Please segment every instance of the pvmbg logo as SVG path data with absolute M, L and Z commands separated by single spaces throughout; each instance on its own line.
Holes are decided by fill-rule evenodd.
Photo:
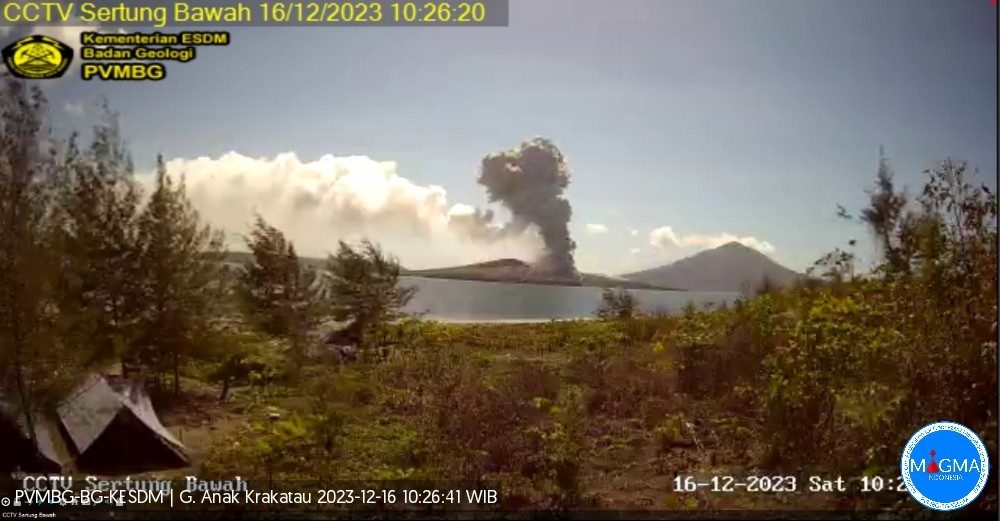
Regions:
M 73 59 L 73 49 L 59 41 L 43 35 L 32 35 L 14 42 L 0 51 L 0 55 L 14 77 L 26 79 L 45 79 L 61 77 L 66 71 Z
M 986 448 L 980 438 L 968 427 L 954 422 L 936 422 L 923 427 L 914 434 L 904 448 L 901 460 L 901 474 L 908 491 L 914 499 L 927 508 L 940 511 L 952 511 L 965 507 L 977 498 L 985 488 L 988 478 L 989 460 Z

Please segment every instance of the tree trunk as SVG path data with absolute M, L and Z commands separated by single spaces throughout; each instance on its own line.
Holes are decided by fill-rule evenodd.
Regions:
M 176 349 L 173 354 L 173 394 L 175 398 L 179 397 L 180 388 L 179 381 L 179 356 Z
M 294 364 L 295 376 L 298 376 L 301 371 L 302 365 L 302 354 L 300 351 L 301 345 L 297 328 L 292 333 L 292 351 L 294 359 Z
M 15 332 L 15 374 L 16 386 L 26 427 L 28 431 L 30 441 L 33 447 L 38 447 L 38 443 L 34 426 L 34 419 L 32 414 L 33 408 L 27 393 L 27 386 L 24 378 L 23 369 L 23 364 L 20 358 L 20 340 Z
M 24 358 L 23 353 L 24 343 L 23 334 L 21 326 L 21 316 L 19 310 L 14 309 L 12 315 L 11 326 L 14 351 L 14 357 L 15 383 L 25 421 L 25 425 L 28 431 L 30 441 L 33 447 L 38 447 L 38 443 L 34 427 L 33 408 L 28 393 L 27 384 L 24 373 Z M 16 289 L 13 294 L 17 295 Z M 18 299 L 11 299 L 16 302 Z
M 224 403 L 228 397 L 228 393 L 230 388 L 230 384 L 231 378 L 225 377 L 223 381 L 223 385 L 221 393 L 219 399 L 220 402 Z

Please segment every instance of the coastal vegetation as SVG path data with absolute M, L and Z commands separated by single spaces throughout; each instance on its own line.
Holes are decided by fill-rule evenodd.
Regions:
M 85 372 L 114 366 L 147 376 L 166 422 L 197 454 L 196 473 L 207 478 L 336 479 L 492 481 L 502 484 L 503 507 L 539 509 L 609 508 L 654 509 L 919 509 L 905 492 L 864 493 L 861 477 L 897 477 L 900 449 L 915 429 L 943 418 L 966 424 L 982 437 L 994 462 L 997 454 L 997 198 L 964 163 L 947 160 L 929 170 L 923 190 L 912 200 L 894 185 L 889 161 L 881 161 L 868 207 L 842 217 L 866 224 L 879 245 L 880 261 L 874 271 L 860 272 L 851 253 L 840 248 L 817 262 L 813 280 L 789 288 L 768 287 L 719 309 L 694 309 L 675 316 L 644 314 L 626 290 L 608 290 L 597 319 L 539 324 L 447 324 L 399 314 L 413 291 L 401 285 L 399 262 L 375 243 L 339 243 L 322 270 L 299 261 L 294 244 L 261 216 L 246 241 L 251 252 L 242 266 L 225 266 L 220 235 L 201 222 L 186 198 L 183 181 L 167 177 L 162 159 L 150 193 L 140 190 L 112 111 L 96 126 L 90 146 L 78 151 L 74 139 L 55 149 L 46 130 L 45 101 L 41 93 L 13 80 L 4 82 L 0 116 L 0 381 L 22 411 L 48 408 Z M 687 487 L 688 478 L 713 476 L 796 476 L 796 492 L 727 494 Z M 320 337 L 331 327 L 360 350 L 354 363 L 332 356 Z M 809 476 L 850 481 L 843 492 L 809 491 Z M 996 477 L 970 510 L 996 510 Z

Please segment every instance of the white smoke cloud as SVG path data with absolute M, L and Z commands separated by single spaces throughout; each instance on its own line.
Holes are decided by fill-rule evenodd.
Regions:
M 593 235 L 605 234 L 608 232 L 608 228 L 606 225 L 597 223 L 599 224 L 587 224 L 586 229 L 587 233 Z
M 638 230 L 633 228 L 634 229 L 629 229 L 629 234 L 634 237 L 636 237 L 639 235 L 639 231 Z
M 639 248 L 632 248 L 630 251 L 630 253 L 634 255 L 637 254 L 641 253 L 642 250 Z
M 751 236 L 741 237 L 727 233 L 715 235 L 700 235 L 696 234 L 686 235 L 679 235 L 669 226 L 663 226 L 652 231 L 649 235 L 649 244 L 655 248 L 662 249 L 674 247 L 685 247 L 705 249 L 717 247 L 730 242 L 738 242 L 748 247 L 756 249 L 764 253 L 773 253 L 775 250 L 774 246 L 767 242 Z
M 189 196 L 205 221 L 225 231 L 232 249 L 245 249 L 241 236 L 248 233 L 256 212 L 294 241 L 300 254 L 307 256 L 323 256 L 335 250 L 338 239 L 353 241 L 370 238 L 398 257 L 406 268 L 436 267 L 508 257 L 532 260 L 541 250 L 541 241 L 533 231 L 516 237 L 499 235 L 500 224 L 491 223 L 492 216 L 464 204 L 448 205 L 446 190 L 439 186 L 417 184 L 397 174 L 396 162 L 378 161 L 362 156 L 344 157 L 324 156 L 313 162 L 303 162 L 293 153 L 281 154 L 273 158 L 252 158 L 232 152 L 218 158 L 176 159 L 166 163 L 168 174 L 173 177 L 183 174 Z
M 78 25 L 66 25 L 51 27 L 36 27 L 31 30 L 32 34 L 43 34 L 53 38 L 73 48 L 75 56 L 74 62 L 79 63 L 81 48 L 82 50 L 81 36 L 84 32 L 93 31 L 101 31 L 100 25 L 87 25 L 74 18 L 72 21 L 81 23 Z

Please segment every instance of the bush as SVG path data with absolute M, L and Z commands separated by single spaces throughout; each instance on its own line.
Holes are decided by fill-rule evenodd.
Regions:
M 211 459 L 212 468 L 238 474 L 235 462 L 261 473 L 266 461 L 276 475 L 351 476 L 501 481 L 504 492 L 503 506 L 560 509 L 592 505 L 591 494 L 615 488 L 625 477 L 645 484 L 668 473 L 745 474 L 770 471 L 798 475 L 890 475 L 896 472 L 900 448 L 919 426 L 942 419 L 956 420 L 976 430 L 996 458 L 996 199 L 989 191 L 963 188 L 955 165 L 946 163 L 932 180 L 911 217 L 879 225 L 894 253 L 869 275 L 854 274 L 850 255 L 840 252 L 825 258 L 827 278 L 739 298 L 733 305 L 710 310 L 688 306 L 682 316 L 636 316 L 609 312 L 602 320 L 513 325 L 456 325 L 412 320 L 383 329 L 397 344 L 397 355 L 380 364 L 356 364 L 337 373 L 321 372 L 301 390 L 303 404 L 279 422 L 247 429 L 242 449 L 224 446 Z M 849 507 L 864 509 L 891 507 L 898 496 L 845 496 L 803 499 L 810 508 Z M 713 501 L 695 494 L 673 503 L 691 508 L 713 506 Z M 996 497 L 993 480 L 984 495 Z
M 698 399 L 713 399 L 752 420 L 756 442 L 743 447 L 743 452 L 765 467 L 783 470 L 811 467 L 846 475 L 895 473 L 899 449 L 919 426 L 945 418 L 962 423 L 978 432 L 996 458 L 996 295 L 996 198 L 987 187 L 973 188 L 964 182 L 965 166 L 947 161 L 930 173 L 930 179 L 917 202 L 920 210 L 872 210 L 864 213 L 866 219 L 881 219 L 875 228 L 885 255 L 883 263 L 870 275 L 860 276 L 839 268 L 827 272 L 827 282 L 740 299 L 732 309 L 708 314 L 689 309 L 672 339 L 679 343 L 681 389 Z M 873 197 L 873 203 L 898 205 L 902 195 L 888 196 Z M 837 265 L 851 266 L 852 258 L 837 255 Z
M 219 331 L 198 355 L 212 368 L 207 375 L 208 380 L 221 384 L 220 402 L 226 400 L 232 387 L 240 385 L 264 386 L 282 377 L 284 373 L 285 361 L 281 354 L 280 344 L 262 335 L 249 332 L 235 331 Z
M 632 318 L 637 312 L 637 303 L 633 294 L 627 290 L 620 288 L 613 289 L 609 288 L 605 288 L 602 292 L 601 304 L 596 312 L 596 316 L 600 318 L 616 318 L 623 319 Z

